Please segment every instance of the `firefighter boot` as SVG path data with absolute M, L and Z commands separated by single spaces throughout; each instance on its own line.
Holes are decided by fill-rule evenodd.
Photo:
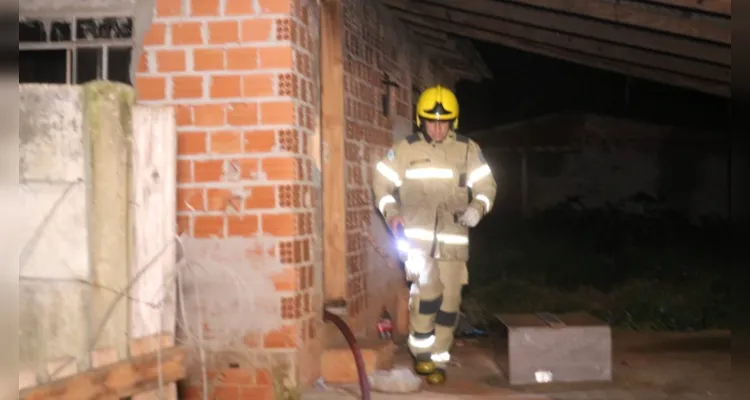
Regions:
M 436 365 L 431 359 L 431 354 L 427 353 L 415 355 L 415 372 L 420 375 L 430 375 L 434 373 L 436 369 Z
M 441 385 L 445 383 L 446 377 L 446 372 L 444 368 L 435 368 L 433 372 L 426 377 L 427 382 L 432 385 Z

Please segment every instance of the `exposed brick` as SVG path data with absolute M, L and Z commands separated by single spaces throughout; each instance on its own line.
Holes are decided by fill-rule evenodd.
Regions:
M 144 37 L 143 42 L 143 46 L 156 45 L 161 45 L 165 44 L 166 38 L 166 25 L 163 23 L 153 22 L 150 26 Z
M 179 215 L 181 216 L 177 216 L 177 234 L 180 235 L 186 234 L 188 235 L 192 234 L 191 230 L 190 229 L 190 218 L 187 216 Z
M 141 55 L 139 61 L 137 69 L 137 73 L 151 73 L 153 72 L 151 67 L 148 61 L 154 57 L 151 51 L 144 51 Z
M 181 72 L 186 70 L 186 61 L 185 52 L 182 50 L 160 50 L 155 53 L 156 59 L 156 68 L 158 72 Z
M 263 130 L 259 131 L 245 131 L 244 143 L 245 145 L 245 151 L 251 153 L 267 153 L 273 150 L 274 146 L 276 146 L 276 132 L 269 130 Z
M 214 16 L 219 15 L 219 0 L 190 0 L 190 16 Z
M 297 177 L 297 160 L 291 157 L 274 157 L 272 158 L 264 158 L 261 163 L 261 168 L 268 180 L 295 180 Z
M 184 131 L 178 133 L 177 140 L 178 138 L 178 153 L 182 155 L 201 154 L 206 153 L 207 147 L 206 148 L 207 138 L 205 132 L 195 131 Z
M 295 123 L 295 109 L 292 101 L 273 101 L 269 102 L 264 102 L 260 103 L 260 116 L 262 124 L 275 125 L 290 125 Z
M 262 215 L 262 228 L 264 233 L 274 236 L 283 237 L 291 237 L 297 235 L 297 229 L 296 225 L 297 215 L 293 213 L 287 213 L 285 214 L 266 214 Z
M 206 192 L 206 199 L 207 209 L 210 211 L 227 211 L 227 209 L 231 207 L 238 211 L 240 208 L 235 198 L 236 196 L 230 189 L 221 189 L 209 188 Z
M 317 32 L 310 31 L 321 23 L 311 19 L 321 15 L 317 2 L 277 0 L 156 0 L 156 18 L 147 35 L 138 68 L 139 100 L 174 106 L 178 132 L 178 232 L 198 237 L 254 237 L 260 234 L 277 237 L 282 242 L 268 250 L 261 246 L 247 251 L 277 258 L 285 267 L 273 276 L 272 289 L 287 292 L 282 304 L 288 324 L 277 331 L 239 333 L 246 347 L 258 352 L 263 346 L 278 354 L 298 353 L 293 366 L 298 379 L 312 379 L 320 375 L 318 350 L 321 346 L 319 321 L 322 293 L 314 281 L 320 272 L 321 264 L 313 264 L 313 220 L 320 211 L 320 187 L 312 184 L 314 167 L 311 157 L 317 148 L 310 140 L 318 129 L 319 97 Z M 372 205 L 366 196 L 371 188 L 371 167 L 389 147 L 393 121 L 380 115 L 381 74 L 386 71 L 399 83 L 393 117 L 410 119 L 410 74 L 422 73 L 422 68 L 404 64 L 410 43 L 384 43 L 393 27 L 387 26 L 364 0 L 345 2 L 346 12 L 353 20 L 366 14 L 367 21 L 346 21 L 343 29 L 347 37 L 346 72 L 346 97 L 347 143 L 348 166 L 339 166 L 347 172 L 347 256 L 349 272 L 350 307 L 355 325 L 369 320 L 371 300 L 376 308 L 388 302 L 369 299 L 392 296 L 385 288 L 398 273 L 372 275 L 365 253 L 367 246 L 357 242 L 363 228 L 369 224 Z M 214 388 L 209 398 L 236 399 L 273 399 L 270 375 L 252 370 L 229 369 L 227 377 L 219 378 L 223 365 L 208 370 Z M 208 338 L 216 321 L 208 315 L 205 330 Z M 203 398 L 199 391 L 192 389 L 185 398 Z M 428 74 L 420 78 L 429 82 L 434 78 Z
M 193 217 L 193 235 L 199 238 L 204 237 L 224 237 L 224 217 L 220 216 L 215 216 L 197 215 Z
M 156 0 L 156 17 L 167 17 L 180 16 L 182 9 L 182 0 Z
M 244 180 L 251 179 L 257 179 L 258 169 L 258 159 L 245 158 L 244 159 L 234 160 L 230 163 L 233 170 L 236 170 L 240 172 L 240 178 Z
M 210 136 L 210 152 L 214 154 L 235 154 L 243 152 L 243 144 L 242 133 L 239 131 L 233 130 L 231 131 L 221 131 L 213 132 Z
M 245 71 L 255 69 L 257 66 L 257 49 L 250 47 L 241 47 L 237 48 L 228 48 L 226 51 L 226 67 L 228 70 Z
M 240 35 L 243 42 L 264 42 L 271 39 L 271 36 L 274 32 L 273 23 L 273 19 L 249 19 L 242 22 L 240 26 L 241 35 Z M 241 0 L 232 0 L 236 2 Z
M 224 162 L 221 160 L 208 160 L 206 161 L 197 161 L 193 162 L 194 173 L 194 182 L 217 182 L 221 181 L 224 174 Z
M 212 70 L 216 71 L 225 69 L 225 53 L 223 49 L 195 49 L 193 52 L 193 57 L 194 69 L 197 71 L 208 71 Z
M 263 340 L 264 347 L 269 348 L 291 348 L 296 346 L 297 340 L 297 330 L 295 326 L 284 326 L 278 330 L 269 332 L 264 335 Z
M 166 98 L 166 79 L 162 77 L 136 76 L 136 85 L 138 98 L 145 101 L 162 100 Z
M 274 282 L 275 288 L 278 291 L 292 291 L 298 288 L 303 289 L 305 287 L 298 286 L 297 271 L 292 267 L 285 267 L 279 272 L 273 275 L 272 278 Z
M 185 105 L 179 105 L 179 104 L 175 106 L 174 105 L 176 125 L 181 126 L 192 125 L 194 121 L 193 116 L 193 111 L 191 106 Z
M 172 78 L 172 99 L 177 99 L 200 98 L 203 96 L 203 77 L 199 76 L 176 76 Z
M 241 97 L 243 92 L 242 77 L 237 75 L 231 75 L 227 76 L 221 75 L 211 77 L 210 93 L 210 97 L 215 98 L 222 98 Z
M 272 387 L 268 386 L 255 386 L 251 387 L 241 387 L 241 399 L 245 400 L 276 400 L 275 394 Z
M 200 22 L 181 22 L 179 23 L 172 24 L 171 29 L 172 44 L 179 45 L 195 45 L 203 43 L 203 36 Z
M 259 2 L 261 9 L 264 13 L 273 14 L 288 14 L 292 11 L 291 7 L 292 1 L 284 0 L 286 1 L 274 0 L 259 0 Z
M 227 121 L 230 125 L 241 126 L 254 125 L 258 123 L 258 105 L 253 102 L 251 103 L 233 103 L 230 107 L 227 117 Z
M 222 44 L 235 43 L 239 42 L 239 24 L 235 21 L 213 21 L 208 23 L 208 33 L 209 35 L 208 40 L 209 44 Z
M 253 6 L 251 1 L 243 0 L 224 0 L 225 5 L 224 8 L 224 15 L 231 16 L 235 16 L 250 15 L 254 14 Z
M 242 77 L 242 88 L 244 96 L 253 97 L 265 97 L 274 95 L 274 78 L 272 74 L 254 74 L 250 75 L 246 75 Z
M 193 116 L 194 124 L 198 126 L 223 126 L 226 122 L 226 106 L 222 104 L 206 104 L 202 105 L 193 106 Z
M 186 160 L 177 160 L 177 165 L 176 172 L 178 183 L 188 183 L 192 182 L 193 178 L 192 169 L 192 165 L 190 161 Z
M 244 205 L 246 209 L 273 209 L 276 205 L 275 188 L 272 186 L 253 186 L 247 189 L 247 193 Z
M 291 69 L 294 65 L 292 56 L 293 52 L 291 48 L 287 46 L 279 46 L 277 47 L 265 47 L 258 49 L 259 67 L 265 69 Z
M 251 236 L 258 233 L 258 217 L 253 215 L 245 215 L 241 216 L 231 215 L 227 217 L 228 227 L 228 236 Z
M 179 188 L 177 191 L 177 211 L 203 211 L 206 209 L 202 189 L 187 189 Z

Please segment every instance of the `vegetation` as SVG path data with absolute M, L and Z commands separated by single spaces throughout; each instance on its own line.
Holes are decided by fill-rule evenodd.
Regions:
M 624 204 L 612 205 L 598 209 L 585 209 L 572 200 L 525 220 L 515 220 L 505 217 L 487 217 L 495 220 L 484 221 L 472 234 L 472 259 L 469 264 L 471 281 L 466 297 L 467 314 L 476 321 L 488 321 L 493 313 L 588 311 L 617 327 L 640 330 L 698 330 L 728 327 L 730 286 L 729 275 L 731 245 L 727 222 L 720 220 L 707 220 L 699 224 L 694 224 L 662 207 L 654 199 L 641 195 Z M 638 209 L 640 212 L 625 212 L 624 209 Z

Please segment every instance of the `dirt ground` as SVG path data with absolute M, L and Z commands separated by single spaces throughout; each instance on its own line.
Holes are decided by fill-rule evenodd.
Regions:
M 396 395 L 374 394 L 372 399 L 395 400 L 438 399 L 589 400 L 657 400 L 667 399 L 692 400 L 706 399 L 731 400 L 731 363 L 730 350 L 731 334 L 727 332 L 664 333 L 613 332 L 613 383 L 561 384 L 554 383 L 521 387 L 509 387 L 505 374 L 495 361 L 501 357 L 493 340 L 502 339 L 463 340 L 458 342 L 453 353 L 455 364 L 448 369 L 449 382 L 443 387 L 425 387 L 421 392 L 408 395 Z M 302 398 L 306 400 L 327 399 L 360 399 L 356 386 L 318 388 L 307 392 Z M 411 363 L 403 347 L 397 357 L 397 365 L 407 366 Z

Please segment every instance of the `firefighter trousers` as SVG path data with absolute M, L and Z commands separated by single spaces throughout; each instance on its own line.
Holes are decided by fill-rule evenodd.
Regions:
M 449 352 L 453 343 L 454 333 L 458 320 L 462 287 L 468 283 L 468 275 L 466 263 L 462 261 L 453 261 L 431 260 L 426 271 L 427 275 L 426 279 L 417 279 L 412 282 L 409 301 L 410 313 L 410 335 L 408 344 L 411 352 L 420 362 L 430 359 L 440 366 L 444 365 L 449 359 Z

